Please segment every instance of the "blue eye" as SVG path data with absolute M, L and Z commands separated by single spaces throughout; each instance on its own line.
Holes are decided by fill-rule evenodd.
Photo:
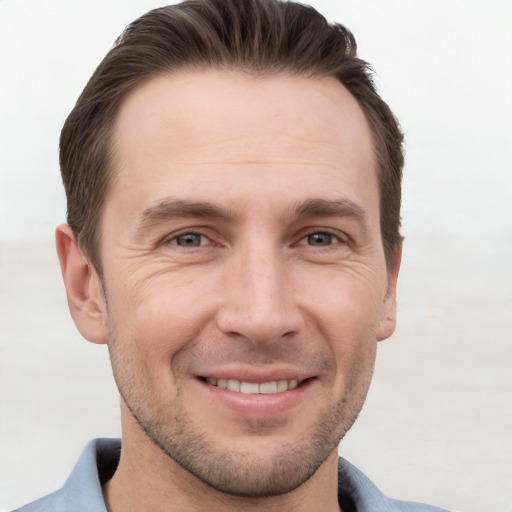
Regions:
M 333 235 L 328 233 L 316 232 L 318 233 L 313 233 L 307 236 L 307 241 L 308 245 L 313 246 L 320 247 L 332 245 L 333 241 Z
M 193 233 L 186 233 L 186 234 L 178 236 L 174 238 L 176 245 L 183 247 L 198 247 L 203 245 L 203 237 L 201 234 Z

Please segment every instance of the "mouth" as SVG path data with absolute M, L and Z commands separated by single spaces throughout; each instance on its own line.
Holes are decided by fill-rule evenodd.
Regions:
M 295 372 L 285 371 L 281 373 L 267 371 L 265 375 L 258 375 L 254 372 L 241 369 L 235 376 L 235 371 L 229 370 L 222 374 L 204 376 L 197 376 L 196 382 L 200 383 L 206 394 L 201 396 L 207 400 L 204 404 L 205 407 L 213 406 L 219 418 L 227 414 L 228 421 L 239 421 L 243 419 L 260 421 L 274 419 L 284 414 L 291 414 L 293 410 L 302 410 L 310 401 L 305 397 L 313 397 L 314 392 L 317 376 L 301 375 Z
M 228 379 L 208 377 L 203 377 L 200 379 L 212 386 L 244 394 L 267 394 L 265 395 L 284 393 L 284 392 L 293 390 L 302 385 L 309 379 L 302 380 L 302 381 L 295 379 L 285 379 L 259 383 L 255 382 L 250 382 L 233 379 Z

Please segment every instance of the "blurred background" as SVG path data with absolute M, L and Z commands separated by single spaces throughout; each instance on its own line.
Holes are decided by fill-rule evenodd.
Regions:
M 330 19 L 347 25 L 357 37 L 360 55 L 374 65 L 380 90 L 402 123 L 407 143 L 403 212 L 405 243 L 399 295 L 398 330 L 393 337 L 380 345 L 375 377 L 368 400 L 358 421 L 341 445 L 340 453 L 364 470 L 387 495 L 426 502 L 463 512 L 512 512 L 512 115 L 512 0 L 432 0 L 424 3 L 407 0 L 315 0 L 310 3 Z M 127 23 L 162 3 L 148 0 L 0 0 L 0 509 L 10 510 L 61 486 L 86 442 L 94 437 L 119 435 L 118 399 L 105 347 L 88 344 L 76 331 L 69 316 L 53 241 L 54 227 L 65 220 L 65 200 L 58 167 L 58 139 L 61 126 L 89 77 Z

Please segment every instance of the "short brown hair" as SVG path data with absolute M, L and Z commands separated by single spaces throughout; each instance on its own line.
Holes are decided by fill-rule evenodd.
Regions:
M 392 265 L 396 248 L 401 242 L 400 226 L 401 184 L 403 161 L 403 136 L 397 121 L 390 109 L 377 93 L 369 65 L 358 57 L 355 39 L 350 31 L 340 24 L 331 24 L 312 7 L 293 2 L 274 0 L 187 0 L 179 4 L 163 7 L 149 12 L 128 26 L 93 74 L 63 126 L 60 143 L 60 166 L 67 197 L 67 220 L 78 242 L 101 275 L 99 251 L 101 232 L 99 226 L 104 202 L 113 180 L 112 134 L 120 103 L 127 93 L 143 81 L 162 73 L 185 68 L 205 69 L 212 68 L 239 69 L 259 75 L 285 72 L 314 77 L 334 76 L 351 92 L 363 110 L 372 129 L 377 157 L 382 237 L 387 264 Z

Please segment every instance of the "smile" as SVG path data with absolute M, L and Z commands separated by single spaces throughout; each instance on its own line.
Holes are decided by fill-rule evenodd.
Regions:
M 245 394 L 274 394 L 292 390 L 298 387 L 300 383 L 297 379 L 285 380 L 279 380 L 259 383 L 240 381 L 235 379 L 209 378 L 204 379 L 207 383 L 213 386 L 228 390 Z

